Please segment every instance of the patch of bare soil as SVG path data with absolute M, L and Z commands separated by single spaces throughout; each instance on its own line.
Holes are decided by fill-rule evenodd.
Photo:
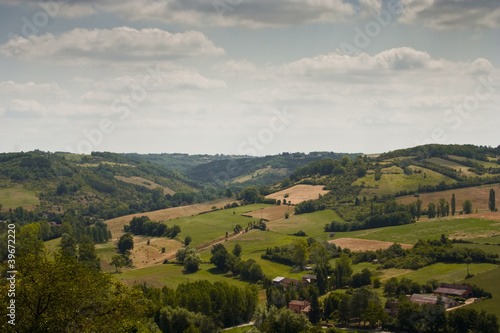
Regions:
M 338 239 L 330 240 L 329 243 L 332 243 L 343 248 L 347 248 L 354 252 L 373 251 L 380 249 L 387 249 L 394 243 L 390 242 L 386 242 L 382 241 L 361 239 L 347 238 L 340 238 Z M 403 249 L 408 249 L 414 246 L 410 244 L 400 244 Z
M 294 205 L 298 204 L 304 201 L 318 199 L 320 195 L 326 195 L 329 191 L 324 189 L 324 185 L 309 185 L 299 184 L 287 189 L 267 195 L 266 198 L 269 198 L 283 201 L 284 198 L 288 202 L 290 202 Z

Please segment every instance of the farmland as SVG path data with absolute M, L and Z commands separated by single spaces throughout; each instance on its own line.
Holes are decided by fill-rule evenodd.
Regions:
M 39 200 L 34 192 L 23 188 L 19 186 L 15 186 L 17 187 L 0 188 L 0 203 L 4 209 L 14 208 L 19 207 L 29 208 L 39 204 Z
M 474 304 L 470 305 L 471 308 L 478 310 L 484 310 L 495 314 L 500 318 L 500 288 L 498 288 L 498 283 L 500 279 L 500 266 L 496 268 L 483 273 L 477 274 L 466 282 L 473 284 L 490 291 L 493 295 L 493 298 Z
M 393 195 L 403 190 L 410 191 L 414 191 L 418 190 L 419 186 L 429 185 L 434 186 L 442 182 L 449 184 L 455 183 L 456 181 L 437 172 L 422 167 L 410 166 L 413 171 L 412 175 L 407 175 L 399 171 L 399 168 L 393 168 L 395 167 L 381 169 L 383 172 L 379 181 L 376 181 L 374 174 L 368 174 L 365 176 L 356 180 L 353 185 L 363 186 L 364 188 L 360 194 L 362 196 L 373 197 L 374 194 L 379 195 Z M 418 173 L 414 171 L 419 171 Z
M 473 209 L 486 210 L 488 209 L 488 201 L 490 189 L 494 189 L 500 193 L 500 184 L 495 184 L 491 185 L 485 185 L 481 186 L 458 189 L 437 192 L 425 193 L 419 195 L 419 199 L 422 200 L 424 206 L 427 206 L 429 202 L 437 203 L 442 198 L 443 198 L 450 202 L 453 192 L 455 194 L 457 206 L 457 211 L 460 211 L 462 203 L 467 199 L 471 200 L 473 203 Z M 405 196 L 395 199 L 400 203 L 408 204 L 417 200 L 414 196 Z M 500 206 L 500 197 L 496 197 L 496 202 L 497 206 Z
M 336 237 L 347 237 L 369 239 L 392 242 L 396 242 L 412 244 L 416 243 L 420 239 L 438 239 L 442 234 L 453 237 L 460 238 L 473 239 L 485 237 L 489 237 L 500 234 L 500 226 L 497 221 L 487 221 L 475 218 L 454 219 L 449 218 L 447 219 L 439 219 L 429 220 L 423 219 L 419 222 L 407 225 L 381 228 L 364 230 L 342 233 L 337 233 Z
M 319 195 L 324 195 L 330 191 L 324 190 L 324 186 L 320 185 L 304 185 L 300 184 L 284 190 L 276 192 L 266 196 L 268 198 L 279 200 L 285 199 L 287 202 L 291 202 L 293 204 L 298 204 L 302 202 L 307 200 L 318 199 Z
M 145 187 L 152 190 L 158 188 L 162 188 L 165 195 L 168 194 L 172 195 L 176 192 L 167 187 L 162 186 L 150 180 L 146 179 L 142 177 L 132 176 L 134 177 L 115 176 L 115 179 L 117 179 L 124 182 L 136 185 Z
M 354 252 L 371 251 L 375 251 L 379 249 L 387 249 L 394 243 L 390 242 L 385 242 L 376 240 L 372 240 L 349 238 L 339 238 L 334 240 L 330 240 L 329 243 L 335 244 L 337 247 L 346 248 Z M 402 248 L 407 249 L 413 246 L 409 244 L 400 244 Z
M 111 231 L 114 239 L 119 238 L 123 233 L 123 226 L 129 223 L 133 217 L 137 217 L 146 216 L 155 221 L 166 221 L 196 215 L 202 213 L 211 211 L 212 207 L 221 208 L 227 204 L 235 201 L 232 199 L 224 199 L 206 203 L 177 207 L 154 211 L 123 216 L 113 219 L 107 221 L 108 227 Z

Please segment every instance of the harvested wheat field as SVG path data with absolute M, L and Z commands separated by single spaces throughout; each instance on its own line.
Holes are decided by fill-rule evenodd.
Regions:
M 106 221 L 109 230 L 111 231 L 113 239 L 117 239 L 124 233 L 123 226 L 131 221 L 133 217 L 147 216 L 154 221 L 166 221 L 178 218 L 187 217 L 195 215 L 212 210 L 212 207 L 223 208 L 226 204 L 235 202 L 235 199 L 224 199 L 205 203 L 171 208 L 160 210 L 123 216 Z
M 152 190 L 158 188 L 158 187 L 163 188 L 163 192 L 165 196 L 167 194 L 174 195 L 175 191 L 167 187 L 165 187 L 145 178 L 135 176 L 129 177 L 119 176 L 115 176 L 115 179 L 128 183 L 145 187 Z
M 429 202 L 437 203 L 442 198 L 451 203 L 452 194 L 455 193 L 456 201 L 456 211 L 459 212 L 462 208 L 463 202 L 467 199 L 471 200 L 473 204 L 472 206 L 473 210 L 477 209 L 482 210 L 488 209 L 489 191 L 493 188 L 495 192 L 500 193 L 500 184 L 494 184 L 492 185 L 488 185 L 450 190 L 420 194 L 419 198 L 412 196 L 406 196 L 395 199 L 399 203 L 407 204 L 414 202 L 418 199 L 422 200 L 424 208 L 425 206 L 426 208 Z M 496 195 L 496 205 L 500 207 L 500 195 Z
M 157 238 L 138 236 L 134 236 L 134 248 L 131 252 L 131 257 L 133 261 L 133 266 L 136 268 L 141 268 L 151 266 L 155 264 L 162 263 L 166 259 L 172 259 L 173 255 L 184 245 L 175 240 L 164 238 Z M 162 247 L 165 247 L 165 252 L 162 254 Z M 150 240 L 150 246 L 147 245 L 147 240 Z
M 242 215 L 260 219 L 260 218 L 265 219 L 269 221 L 273 221 L 280 220 L 285 218 L 285 213 L 288 211 L 291 217 L 294 213 L 294 208 L 286 205 L 281 205 L 279 206 L 274 206 L 246 213 Z
M 394 243 L 390 242 L 386 242 L 382 241 L 361 239 L 347 238 L 341 238 L 337 239 L 328 241 L 342 248 L 347 248 L 355 252 L 370 251 L 374 251 L 380 249 L 387 249 Z M 408 249 L 414 246 L 410 244 L 400 244 L 403 249 Z
M 318 199 L 320 195 L 326 195 L 329 191 L 324 189 L 324 185 L 296 185 L 292 187 L 278 192 L 267 195 L 266 198 L 281 200 L 286 199 L 287 202 L 290 202 L 295 205 L 307 200 Z M 286 197 L 284 196 L 289 195 Z
M 477 218 L 488 221 L 500 221 L 500 212 L 481 212 L 477 213 L 461 215 L 455 215 L 454 218 L 460 218 L 458 219 L 467 218 Z

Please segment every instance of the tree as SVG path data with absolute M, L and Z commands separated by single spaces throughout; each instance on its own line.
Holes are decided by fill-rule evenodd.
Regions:
M 89 268 L 99 271 L 100 269 L 100 260 L 97 256 L 95 252 L 95 245 L 93 241 L 90 237 L 85 235 L 82 239 L 79 245 L 79 256 L 78 260 L 82 263 Z
M 430 219 L 435 217 L 436 215 L 436 205 L 433 203 L 429 203 L 428 206 L 428 218 Z
M 234 228 L 234 234 L 238 234 L 239 233 L 243 230 L 241 226 L 242 225 L 237 224 Z
M 18 254 L 22 255 L 29 254 L 39 255 L 43 254 L 44 246 L 43 240 L 39 239 L 40 229 L 40 225 L 37 223 L 31 223 L 21 227 L 17 236 L 17 248 Z M 6 244 L 8 241 L 2 242 L 2 243 Z
M 465 200 L 463 204 L 463 208 L 464 214 L 471 214 L 472 212 L 472 201 L 468 199 L 466 200 Z
M 229 257 L 229 254 L 227 250 L 224 246 L 223 244 L 217 244 L 213 246 L 211 250 L 212 256 L 209 261 L 216 266 L 219 270 L 225 270 L 226 268 L 226 262 Z
M 66 233 L 62 235 L 60 246 L 61 246 L 61 253 L 66 256 L 75 257 L 76 255 L 76 239 L 72 236 L 70 236 L 70 235 Z
M 16 277 L 19 282 L 16 287 L 15 311 L 23 315 L 16 317 L 15 332 L 114 332 L 133 331 L 134 324 L 145 319 L 145 301 L 141 293 L 131 291 L 124 285 L 107 274 L 87 268 L 74 257 L 63 256 L 58 250 L 54 256 L 53 260 L 41 255 L 27 254 L 19 257 L 18 273 Z M 2 304 L 4 298 L 0 298 Z
M 242 252 L 242 248 L 240 244 L 238 243 L 236 243 L 232 251 L 233 255 L 237 257 L 239 257 L 240 256 Z
M 308 289 L 309 295 L 309 300 L 311 304 L 311 308 L 309 314 L 309 320 L 314 324 L 318 323 L 321 318 L 321 312 L 318 298 L 319 294 L 318 289 L 313 285 L 309 285 Z
M 396 325 L 399 330 L 418 330 L 419 318 L 421 314 L 421 309 L 418 304 L 412 302 L 403 294 L 399 299 L 397 315 L 397 325 Z
M 279 309 L 272 305 L 269 310 L 263 309 L 257 312 L 254 318 L 257 328 L 264 333 L 286 333 L 309 332 L 312 328 L 311 323 L 304 314 L 297 314 L 286 308 Z
M 361 318 L 365 321 L 369 323 L 372 328 L 378 327 L 384 320 L 387 315 L 384 311 L 383 307 L 381 305 L 371 301 L 370 300 L 367 306 L 361 313 Z
M 477 319 L 478 315 L 477 311 L 475 309 L 465 308 L 459 308 L 448 312 L 448 327 L 451 332 L 458 333 L 467 333 L 473 330 L 475 323 Z
M 348 283 L 353 271 L 352 272 L 351 261 L 349 257 L 346 253 L 342 253 L 337 261 L 336 260 L 336 265 L 333 272 L 335 283 L 336 288 L 341 288 Z
M 318 290 L 320 294 L 321 295 L 325 294 L 328 289 L 328 272 L 325 266 L 318 266 L 316 268 L 317 284 Z
M 444 198 L 440 198 L 438 204 L 438 216 L 444 217 L 446 214 L 446 203 L 447 203 L 445 199 Z
M 240 194 L 241 199 L 247 203 L 247 204 L 252 203 L 256 203 L 260 202 L 260 198 L 261 198 L 260 194 L 257 188 L 255 187 L 246 187 Z
M 358 318 L 359 322 L 367 320 L 363 318 L 362 314 L 368 307 L 370 303 L 372 303 L 381 307 L 381 302 L 376 293 L 369 290 L 365 288 L 359 288 L 354 291 L 350 300 L 349 304 L 350 314 L 351 318 Z
M 422 200 L 418 199 L 417 198 L 416 205 L 416 215 L 417 219 L 420 219 L 420 217 L 422 213 L 422 202 L 423 204 Z
M 469 270 L 469 267 L 472 262 L 472 258 L 469 256 L 465 259 L 465 263 L 467 264 L 467 278 L 471 277 Z
M 187 246 L 191 243 L 192 239 L 191 236 L 186 236 L 184 242 L 185 246 Z
M 195 247 L 191 245 L 190 245 L 186 247 L 178 250 L 176 254 L 176 258 L 184 267 L 187 272 L 194 272 L 198 270 L 199 265 L 203 263 Z
M 116 272 L 116 273 L 120 272 L 118 270 L 118 268 L 125 266 L 125 261 L 122 255 L 121 254 L 117 254 L 112 256 L 112 259 L 110 263 L 113 266 L 115 266 Z
M 291 246 L 292 258 L 294 264 L 302 268 L 304 266 L 308 259 L 308 244 L 306 240 L 302 239 L 298 239 L 293 242 Z
M 314 243 L 310 246 L 309 251 L 309 257 L 311 262 L 317 266 L 315 267 L 325 267 L 329 271 L 330 267 L 329 261 L 331 257 L 330 253 L 325 247 L 325 246 L 319 243 Z
M 174 238 L 181 232 L 181 230 L 180 226 L 176 225 L 174 225 L 171 229 L 170 227 L 169 233 L 169 237 L 173 239 Z
M 492 212 L 496 210 L 495 196 L 495 192 L 494 189 L 490 189 L 489 198 L 489 208 Z
M 493 314 L 491 313 L 487 313 L 483 310 L 482 310 L 477 317 L 475 324 L 475 332 L 488 333 L 498 333 L 500 328 L 497 317 Z
M 125 251 L 130 250 L 132 250 L 134 247 L 134 243 L 132 235 L 129 233 L 125 233 L 125 234 L 121 236 L 118 242 L 118 248 L 121 253 L 125 253 Z
M 184 267 L 187 272 L 195 272 L 199 269 L 199 265 L 203 263 L 198 253 L 196 252 L 197 253 L 192 253 L 187 256 L 184 260 Z
M 452 193 L 451 204 L 451 212 L 452 216 L 454 216 L 456 209 L 456 200 L 455 195 L 456 194 Z

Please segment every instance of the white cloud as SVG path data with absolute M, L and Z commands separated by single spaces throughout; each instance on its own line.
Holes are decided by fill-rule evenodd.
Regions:
M 11 39 L 6 43 L 0 46 L 0 54 L 13 58 L 61 65 L 102 64 L 113 65 L 114 63 L 131 62 L 137 63 L 142 60 L 171 61 L 186 58 L 224 55 L 225 51 L 221 48 L 214 45 L 203 33 L 196 31 L 188 31 L 181 33 L 172 33 L 156 28 L 139 30 L 127 27 L 119 27 L 108 30 L 102 29 L 89 30 L 77 28 L 56 36 L 49 33 L 39 36 L 32 36 L 28 38 L 19 37 Z
M 215 71 L 223 75 L 231 76 L 235 76 L 250 75 L 256 74 L 257 70 L 254 64 L 246 59 L 240 60 L 229 60 L 221 64 L 214 65 L 213 68 Z
M 157 20 L 171 24 L 181 24 L 191 26 L 241 26 L 252 28 L 275 27 L 297 25 L 316 22 L 343 21 L 348 16 L 354 15 L 356 11 L 353 5 L 339 0 L 276 0 L 228 1 L 182 0 L 158 1 L 152 0 L 132 1 L 101 1 L 97 6 L 102 10 L 115 13 L 122 17 L 132 21 L 141 20 Z
M 57 83 L 47 83 L 37 84 L 33 82 L 22 83 L 18 83 L 13 81 L 2 81 L 0 84 L 0 97 L 16 98 L 22 98 L 26 96 L 29 96 L 37 98 L 55 98 L 59 99 L 68 97 L 67 92 L 63 91 Z
M 37 101 L 33 100 L 13 99 L 11 103 L 10 108 L 12 111 L 16 111 L 22 113 L 38 115 L 45 115 L 47 112 L 47 108 L 43 105 L 41 104 Z
M 400 0 L 404 9 L 399 19 L 399 22 L 414 25 L 421 25 L 436 30 L 458 30 L 479 28 L 480 29 L 494 29 L 500 27 L 500 8 L 498 0 Z
M 170 24 L 178 24 L 197 27 L 204 26 L 241 26 L 251 28 L 278 27 L 298 25 L 321 22 L 343 22 L 350 17 L 371 15 L 381 7 L 381 0 L 360 0 L 358 5 L 342 0 L 233 0 L 216 0 L 212 1 L 200 0 L 170 0 L 166 1 L 150 0 L 95 0 L 89 1 L 67 0 L 48 1 L 52 6 L 44 11 L 55 17 L 81 17 L 95 14 L 101 11 L 115 14 L 129 21 L 149 21 L 154 20 Z M 42 6 L 43 2 L 36 0 L 26 0 L 22 2 L 14 0 L 0 0 L 0 4 L 15 6 L 27 6 L 32 9 L 43 11 Z
M 354 78 L 358 76 L 368 77 L 373 76 L 374 72 L 411 71 L 415 70 L 422 71 L 439 71 L 449 65 L 449 61 L 441 59 L 434 59 L 427 53 L 406 47 L 390 49 L 379 53 L 373 56 L 364 53 L 354 56 L 343 55 L 336 52 L 303 59 L 284 65 L 281 70 L 287 75 L 294 75 L 318 77 L 326 77 L 345 78 L 338 75 L 342 74 Z
M 21 1 L 17 0 L 0 0 L 0 5 L 14 6 L 18 6 L 20 5 L 25 6 L 32 10 L 43 13 L 51 17 L 59 17 L 72 18 L 88 16 L 97 13 L 93 5 L 93 1 L 81 1 L 59 0 L 25 0 Z

